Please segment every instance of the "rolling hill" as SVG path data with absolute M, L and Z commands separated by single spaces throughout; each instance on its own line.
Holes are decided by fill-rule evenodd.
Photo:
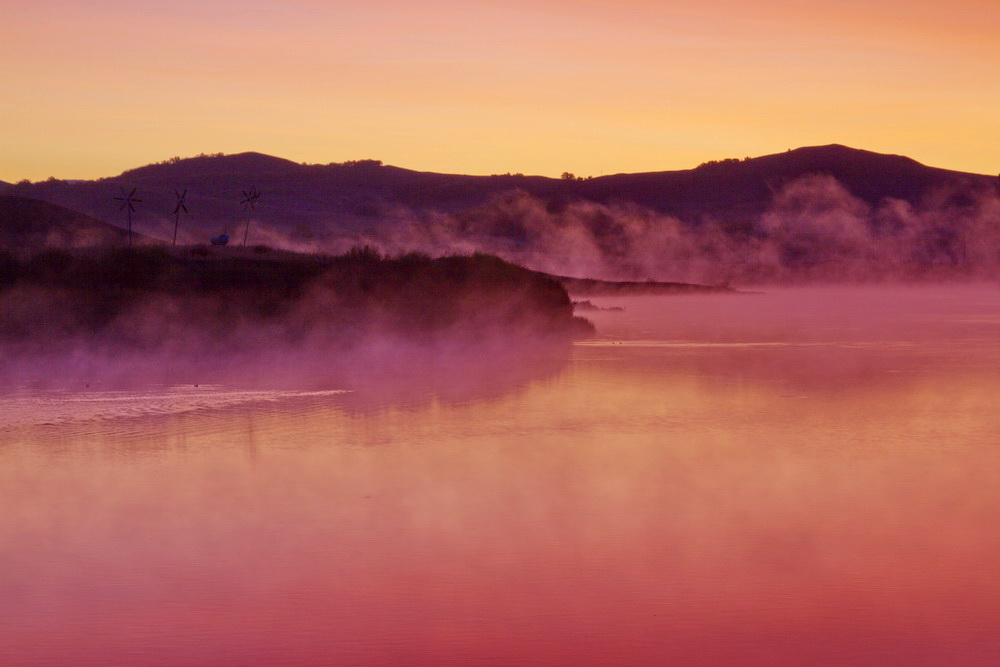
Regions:
M 47 247 L 58 247 L 65 248 L 95 246 L 112 247 L 123 246 L 128 243 L 128 231 L 83 214 L 48 202 L 21 197 L 0 195 L 0 248 L 18 251 L 23 250 L 32 251 Z M 152 239 L 136 234 L 133 240 L 136 244 L 152 244 Z
M 994 187 L 995 177 L 927 167 L 909 158 L 833 145 L 803 148 L 757 158 L 711 162 L 689 170 L 625 174 L 573 180 L 519 175 L 475 176 L 412 171 L 369 160 L 329 165 L 302 164 L 258 153 L 196 157 L 140 167 L 106 179 L 71 183 L 54 181 L 12 186 L 8 193 L 55 203 L 110 222 L 122 218 L 113 199 L 123 188 L 137 188 L 143 201 L 135 222 L 150 234 L 168 237 L 173 224 L 174 189 L 187 190 L 191 220 L 182 220 L 182 240 L 202 240 L 225 229 L 239 229 L 247 220 L 240 206 L 241 191 L 254 184 L 263 194 L 253 220 L 302 238 L 355 233 L 427 212 L 457 213 L 481 206 L 500 195 L 517 189 L 556 207 L 571 201 L 585 200 L 604 204 L 628 202 L 695 224 L 706 218 L 727 220 L 734 224 L 754 219 L 768 208 L 774 195 L 783 185 L 807 174 L 830 174 L 854 196 L 873 205 L 888 197 L 914 203 L 937 189 Z
M 477 176 L 418 172 L 367 160 L 344 163 L 302 164 L 258 153 L 175 158 L 94 181 L 50 181 L 10 186 L 4 194 L 43 200 L 103 221 L 126 222 L 114 197 L 135 187 L 140 201 L 133 228 L 153 238 L 171 239 L 174 229 L 175 191 L 186 190 L 189 215 L 180 217 L 178 243 L 202 243 L 225 229 L 239 245 L 250 220 L 248 242 L 302 251 L 342 252 L 355 245 L 371 245 L 393 254 L 418 251 L 434 255 L 482 251 L 548 274 L 615 280 L 728 284 L 778 280 L 840 280 L 905 278 L 945 272 L 992 276 L 1000 269 L 1000 178 L 928 167 L 906 157 L 831 145 L 802 148 L 762 157 L 713 161 L 688 170 L 558 179 L 520 175 Z M 253 185 L 263 194 L 255 210 L 242 209 L 243 192 Z

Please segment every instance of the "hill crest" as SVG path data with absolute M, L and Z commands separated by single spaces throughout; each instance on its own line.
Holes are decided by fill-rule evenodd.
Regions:
M 250 218 L 249 242 L 301 249 L 370 242 L 388 236 L 398 239 L 401 247 L 423 238 L 430 245 L 447 226 L 452 250 L 469 247 L 472 228 L 520 249 L 530 215 L 539 225 L 547 220 L 558 227 L 563 210 L 581 211 L 580 205 L 592 204 L 633 215 L 672 218 L 691 229 L 714 224 L 739 237 L 765 234 L 760 222 L 779 194 L 801 179 L 821 175 L 835 181 L 845 194 L 875 210 L 892 200 L 918 208 L 934 198 L 969 202 L 983 192 L 996 193 L 1000 183 L 996 177 L 931 168 L 905 156 L 883 154 L 831 143 L 751 158 L 712 160 L 688 170 L 608 175 L 594 178 L 553 178 L 515 174 L 484 176 L 413 171 L 368 160 L 324 164 L 303 164 L 257 152 L 177 158 L 127 171 L 116 177 L 84 182 L 49 181 L 11 186 L 3 193 L 48 201 L 102 220 L 124 222 L 117 197 L 121 188 L 137 188 L 141 203 L 135 217 L 137 229 L 158 238 L 171 239 L 174 229 L 175 190 L 187 190 L 188 217 L 180 217 L 179 243 L 202 243 L 224 231 L 244 230 Z M 254 210 L 242 207 L 243 192 L 253 185 L 262 195 Z M 594 234 L 603 238 L 618 233 L 598 215 Z

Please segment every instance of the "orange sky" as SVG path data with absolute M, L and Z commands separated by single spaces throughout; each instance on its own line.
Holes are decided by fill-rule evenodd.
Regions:
M 324 2 L 318 0 L 250 1 L 237 5 L 214 0 L 154 2 L 37 0 L 6 7 L 0 27 L 0 176 L 2 180 L 100 177 L 175 155 L 254 150 L 312 163 L 372 158 L 413 169 L 471 173 L 525 172 L 556 176 L 567 170 L 579 175 L 688 168 L 708 159 L 762 155 L 804 145 L 834 143 L 909 156 L 934 166 L 984 173 L 1000 172 L 1000 5 L 994 0 L 844 0 L 826 3 L 785 0 L 463 0 Z

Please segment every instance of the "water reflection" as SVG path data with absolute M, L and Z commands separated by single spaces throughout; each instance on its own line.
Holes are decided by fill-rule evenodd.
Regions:
M 410 383 L 408 391 L 297 396 L 160 414 L 5 429 L 0 461 L 0 657 L 4 662 L 317 664 L 622 663 L 986 664 L 999 659 L 1000 535 L 995 530 L 1000 420 L 995 404 L 1000 356 L 995 348 L 1000 300 L 991 290 L 872 291 L 862 293 L 792 292 L 720 300 L 622 299 L 623 313 L 596 313 L 602 336 L 549 367 L 532 363 L 501 380 L 492 372 L 433 391 Z

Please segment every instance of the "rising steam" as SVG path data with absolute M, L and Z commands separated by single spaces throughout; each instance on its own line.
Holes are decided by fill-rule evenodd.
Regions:
M 718 283 L 881 281 L 963 277 L 985 279 L 997 277 L 1000 266 L 1000 196 L 992 188 L 970 189 L 964 186 L 936 190 L 915 204 L 888 197 L 873 207 L 850 193 L 833 177 L 815 173 L 790 182 L 776 191 L 767 210 L 749 221 L 718 219 L 681 220 L 631 203 L 604 204 L 581 200 L 557 205 L 519 191 L 510 191 L 460 215 L 413 211 L 391 206 L 381 210 L 381 222 L 364 234 L 312 243 L 311 248 L 340 248 L 360 241 L 394 254 L 416 251 L 437 255 L 452 252 L 485 251 L 534 269 L 561 275 L 619 280 L 654 280 Z M 277 232 L 265 231 L 272 243 L 285 245 Z

